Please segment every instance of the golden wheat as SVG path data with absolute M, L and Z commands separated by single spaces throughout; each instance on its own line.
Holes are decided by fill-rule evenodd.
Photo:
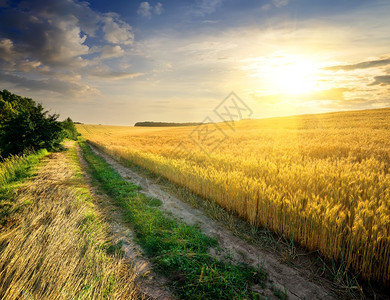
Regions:
M 79 125 L 78 129 L 84 137 L 102 150 L 119 159 L 125 159 L 163 176 L 175 183 L 186 187 L 202 196 L 215 201 L 224 208 L 234 212 L 254 225 L 267 226 L 276 232 L 288 235 L 311 250 L 319 250 L 326 257 L 344 262 L 348 268 L 357 272 L 364 278 L 377 280 L 389 284 L 390 274 L 390 109 L 375 110 L 256 120 L 248 120 L 236 122 L 233 129 L 227 124 L 205 125 L 201 127 L 161 128 L 147 128 Z M 204 137 L 204 132 L 210 133 Z

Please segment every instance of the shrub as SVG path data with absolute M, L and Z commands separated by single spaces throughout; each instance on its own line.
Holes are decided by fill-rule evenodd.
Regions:
M 71 118 L 68 117 L 67 119 L 61 122 L 61 127 L 63 128 L 64 132 L 66 138 L 73 140 L 77 140 L 77 139 L 80 134 L 81 133 L 78 133 L 74 123 Z
M 13 94 L 4 89 L 0 94 L 0 152 L 1 156 L 6 157 L 12 154 L 17 154 L 27 149 L 32 149 L 36 150 L 45 148 L 50 151 L 58 149 L 65 135 L 59 121 L 57 121 L 58 115 L 54 114 L 50 115 L 44 109 L 41 104 L 36 104 L 32 99 L 23 97 Z

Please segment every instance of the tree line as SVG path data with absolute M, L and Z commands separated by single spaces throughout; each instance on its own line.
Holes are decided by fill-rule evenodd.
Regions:
M 138 122 L 133 126 L 146 127 L 171 127 L 190 126 L 197 126 L 205 123 L 193 122 L 180 123 L 168 122 L 160 122 L 146 121 L 144 122 Z
M 53 151 L 60 150 L 62 141 L 66 138 L 76 140 L 79 134 L 72 120 L 69 118 L 61 122 L 57 120 L 59 116 L 58 114 L 50 114 L 41 104 L 36 102 L 30 98 L 23 97 L 12 93 L 6 90 L 0 91 L 0 159 L 13 155 L 18 154 L 26 150 L 37 150 L 45 148 L 49 151 Z

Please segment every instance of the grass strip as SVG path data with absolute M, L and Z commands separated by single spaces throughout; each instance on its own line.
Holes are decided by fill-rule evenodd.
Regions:
M 3 160 L 0 164 L 0 228 L 8 222 L 12 214 L 18 211 L 22 206 L 15 204 L 16 189 L 27 179 L 33 176 L 41 159 L 50 153 L 44 149 L 36 152 L 33 152 L 17 156 L 12 156 Z
M 156 199 L 151 199 L 138 192 L 141 189 L 137 185 L 127 182 L 100 157 L 95 154 L 85 142 L 80 143 L 85 159 L 89 165 L 92 177 L 99 182 L 102 189 L 115 200 L 125 213 L 127 220 L 133 224 L 137 239 L 147 255 L 153 262 L 156 270 L 164 274 L 171 280 L 174 291 L 179 298 L 204 299 L 259 299 L 260 295 L 250 290 L 251 285 L 258 284 L 264 287 L 267 277 L 266 272 L 260 267 L 254 268 L 244 264 L 234 265 L 229 260 L 223 261 L 216 259 L 209 254 L 209 249 L 217 246 L 217 241 L 201 233 L 199 228 L 178 221 L 163 214 L 157 207 L 162 203 Z
M 78 223 L 78 228 L 77 233 L 82 239 L 82 245 L 83 253 L 82 263 L 87 263 L 80 277 L 84 277 L 83 287 L 77 293 L 67 294 L 73 299 L 139 299 L 138 291 L 135 282 L 136 274 L 133 268 L 123 259 L 123 255 L 120 244 L 114 244 L 110 238 L 108 224 L 95 204 L 95 200 L 89 190 L 89 186 L 79 160 L 75 145 L 67 150 L 67 154 L 73 174 L 69 184 L 75 197 L 72 204 L 73 208 L 80 207 L 81 208 L 79 215 L 81 219 Z

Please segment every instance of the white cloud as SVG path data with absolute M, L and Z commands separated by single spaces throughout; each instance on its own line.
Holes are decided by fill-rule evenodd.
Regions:
M 119 15 L 112 13 L 101 13 L 91 9 L 88 3 L 75 0 L 30 0 L 3 9 L 0 13 L 0 85 L 4 82 L 8 85 L 21 89 L 24 85 L 26 89 L 33 91 L 45 90 L 64 95 L 70 94 L 77 95 L 77 90 L 98 93 L 86 80 L 90 68 L 97 65 L 104 65 L 102 59 L 117 58 L 124 55 L 124 47 L 132 45 L 134 40 L 134 35 L 131 26 L 120 19 Z M 86 40 L 100 33 L 103 32 L 103 36 L 98 36 L 107 42 L 100 46 L 90 47 Z M 114 68 L 111 64 L 106 72 L 113 73 Z M 94 53 L 100 53 L 99 57 L 90 57 Z M 72 73 L 71 77 L 64 75 Z M 126 75 L 115 75 L 118 77 Z M 19 34 L 14 34 L 15 30 Z
M 101 59 L 116 58 L 121 57 L 123 56 L 125 52 L 123 48 L 119 45 L 115 45 L 113 46 L 109 45 L 105 45 L 102 47 L 95 46 L 91 48 L 90 49 L 89 54 L 93 54 L 98 53 L 100 54 L 99 58 Z
M 222 4 L 223 0 L 198 0 L 197 3 L 196 7 L 193 11 L 194 14 L 199 16 L 203 16 L 214 13 L 221 4 Z
M 158 2 L 154 7 L 148 2 L 141 2 L 139 7 L 137 11 L 137 14 L 144 17 L 149 18 L 151 18 L 153 13 L 157 15 L 161 15 L 163 12 L 164 11 L 162 3 Z
M 145 74 L 143 73 L 136 73 L 120 72 L 102 71 L 96 71 L 89 75 L 96 77 L 100 77 L 105 79 L 118 80 L 127 79 L 131 79 L 142 76 Z
M 154 11 L 157 15 L 161 15 L 164 9 L 163 10 L 163 6 L 162 3 L 158 2 L 156 6 L 154 7 Z
M 204 24 L 216 24 L 220 21 L 216 20 L 205 20 L 201 22 Z
M 119 19 L 117 15 L 113 14 L 108 14 L 104 19 L 103 31 L 105 40 L 111 43 L 116 44 L 131 45 L 134 40 L 134 35 L 131 26 L 124 22 Z
M 289 3 L 289 0 L 272 0 L 273 4 L 278 8 L 285 6 Z
M 118 45 L 113 46 L 105 45 L 102 50 L 101 58 L 104 59 L 111 58 L 120 57 L 124 55 L 124 50 Z
M 141 2 L 139 7 L 137 11 L 137 14 L 142 16 L 150 18 L 151 16 L 151 8 L 152 8 L 149 2 Z
M 73 67 L 75 63 L 79 66 L 84 65 L 83 60 L 87 60 L 84 56 L 91 52 L 86 42 L 88 37 L 93 37 L 101 28 L 104 33 L 104 37 L 107 42 L 118 45 L 132 45 L 134 38 L 131 26 L 121 20 L 117 14 L 111 13 L 103 14 L 92 10 L 86 3 L 68 0 L 57 0 L 53 2 L 49 0 L 32 0 L 19 7 L 6 8 L 0 20 L 0 34 L 3 38 L 0 47 L 0 60 L 7 61 L 18 58 L 23 60 L 27 59 L 31 61 L 37 60 L 50 67 Z M 15 30 L 20 31 L 18 35 L 11 34 Z
M 263 11 L 269 11 L 272 7 L 272 5 L 268 3 L 263 5 L 262 4 L 261 9 Z
M 9 61 L 13 59 L 13 43 L 10 39 L 6 38 L 0 40 L 0 58 L 1 58 L 6 61 Z
M 52 31 L 48 31 L 47 33 L 49 36 L 47 41 L 52 41 L 42 47 L 43 52 L 41 56 L 41 61 L 46 61 L 51 63 L 55 63 L 70 62 L 74 58 L 88 53 L 89 47 L 86 45 L 84 43 L 87 37 L 86 35 L 81 36 L 81 30 L 77 23 L 78 21 L 75 17 L 67 20 L 60 20 L 56 22 L 53 22 Z

